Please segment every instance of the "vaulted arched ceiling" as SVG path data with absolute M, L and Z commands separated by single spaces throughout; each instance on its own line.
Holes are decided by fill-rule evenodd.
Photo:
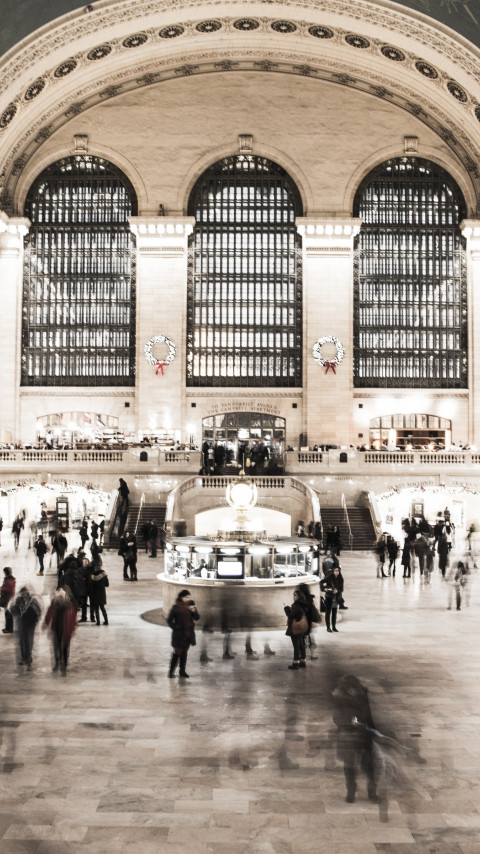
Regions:
M 223 4 L 213 0 L 138 0 L 134 3 L 107 1 L 80 8 L 38 31 L 3 57 L 0 70 L 0 207 L 14 213 L 15 190 L 20 176 L 44 143 L 61 127 L 94 105 L 142 87 L 160 85 L 166 80 L 194 75 L 249 71 L 298 75 L 357 89 L 384 100 L 412 114 L 433 129 L 454 154 L 460 168 L 466 171 L 480 199 L 480 85 L 478 79 L 479 51 L 425 15 L 428 11 L 445 17 L 447 9 L 468 15 L 470 3 L 457 1 L 395 3 L 384 0 L 321 0 L 231 0 Z M 55 12 L 76 6 L 69 0 L 57 0 L 48 5 Z M 22 0 L 25 13 L 30 0 Z
M 90 14 L 87 10 L 90 5 L 95 12 L 111 4 L 98 0 L 91 4 L 78 2 L 78 0 L 50 0 L 40 3 L 36 0 L 18 0 L 14 3 L 8 3 L 6 8 L 2 8 L 2 26 L 0 30 L 0 57 L 23 39 L 62 16 L 74 12 L 78 14 Z M 403 6 L 421 13 L 447 26 L 480 47 L 480 3 L 476 0 L 398 0 L 389 4 L 393 7 Z M 130 0 L 122 0 L 114 5 L 118 7 L 131 5 Z M 171 6 L 176 5 L 173 0 Z M 320 1 L 317 5 L 321 7 Z

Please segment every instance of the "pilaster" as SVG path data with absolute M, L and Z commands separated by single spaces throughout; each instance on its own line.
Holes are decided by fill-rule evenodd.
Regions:
M 2 367 L 2 403 L 0 419 L 0 440 L 20 439 L 19 410 L 20 388 L 21 334 L 22 272 L 23 270 L 23 240 L 30 227 L 30 222 L 27 218 L 10 217 L 4 212 L 0 210 L 0 275 L 2 307 L 0 318 L 0 363 Z
M 354 239 L 361 227 L 361 219 L 349 217 L 298 217 L 296 224 L 303 241 L 304 265 L 303 289 L 304 298 L 304 421 L 309 445 L 316 443 L 349 444 L 352 438 L 353 346 L 353 257 Z M 334 371 L 328 370 L 313 359 L 313 348 L 318 339 L 331 336 L 337 338 L 344 350 L 343 359 Z M 326 360 L 332 360 L 338 352 L 332 343 L 322 345 L 321 356 Z
M 467 243 L 468 330 L 468 343 L 469 361 L 468 368 L 469 380 L 469 441 L 473 444 L 480 445 L 480 425 L 479 421 L 480 393 L 480 342 L 478 332 L 480 328 L 480 220 L 466 219 L 461 222 L 460 227 Z
M 136 403 L 136 429 L 172 429 L 181 430 L 184 423 L 185 349 L 185 320 L 188 238 L 192 232 L 195 221 L 193 217 L 137 217 L 129 217 L 130 228 L 136 237 L 137 257 L 137 283 L 136 336 L 137 346 Z M 175 359 L 158 371 L 145 358 L 145 346 L 150 339 L 159 336 L 165 336 L 175 345 Z M 170 351 L 165 343 L 157 343 L 152 354 L 162 362 Z

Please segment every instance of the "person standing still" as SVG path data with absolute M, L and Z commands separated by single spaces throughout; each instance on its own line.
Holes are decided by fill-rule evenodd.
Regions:
M 195 630 L 195 623 L 200 616 L 188 590 L 183 590 L 178 593 L 177 599 L 170 611 L 167 621 L 172 631 L 171 643 L 173 650 L 168 674 L 169 678 L 174 678 L 177 664 L 180 663 L 179 676 L 183 678 L 190 678 L 185 669 L 189 647 L 196 645 Z
M 150 533 L 151 551 L 150 558 L 157 558 L 158 527 L 156 521 L 152 520 L 150 528 Z

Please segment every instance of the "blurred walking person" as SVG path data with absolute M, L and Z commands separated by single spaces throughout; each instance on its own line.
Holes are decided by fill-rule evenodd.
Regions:
M 11 567 L 6 566 L 3 570 L 4 574 L 4 578 L 2 586 L 0 589 L 0 607 L 5 608 L 5 626 L 2 630 L 3 633 L 13 633 L 13 618 L 8 606 L 15 596 L 16 586 L 16 580 L 13 575 Z
M 42 604 L 41 600 L 28 585 L 24 585 L 20 590 L 10 607 L 11 615 L 17 619 L 20 658 L 19 665 L 26 665 L 28 670 L 32 669 L 34 637 L 37 625 L 42 612 Z
M 73 604 L 67 591 L 62 588 L 56 591 L 48 609 L 45 618 L 44 625 L 50 630 L 52 639 L 54 662 L 52 670 L 56 671 L 60 668 L 62 677 L 66 675 L 69 657 L 71 639 L 76 627 L 76 608 Z

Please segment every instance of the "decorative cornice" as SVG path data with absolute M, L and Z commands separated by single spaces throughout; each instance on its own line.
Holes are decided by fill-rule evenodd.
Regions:
M 174 237 L 185 237 L 192 233 L 195 222 L 195 217 L 172 216 L 164 216 L 152 217 L 148 216 L 144 217 L 140 216 L 130 217 L 128 219 L 132 232 L 139 238 L 150 236 L 170 239 Z
M 304 391 L 296 389 L 289 391 L 280 390 L 270 392 L 266 389 L 256 390 L 243 389 L 239 390 L 224 388 L 213 387 L 210 389 L 200 388 L 197 390 L 193 388 L 188 388 L 185 390 L 186 398 L 214 398 L 220 401 L 228 398 L 249 400 L 254 399 L 259 400 L 270 399 L 274 400 L 282 398 L 298 401 L 302 399 Z
M 30 222 L 27 218 L 9 217 L 4 211 L 0 211 L 0 257 L 17 257 L 23 246 L 23 237 L 27 234 L 30 227 Z
M 108 390 L 108 388 L 94 387 L 90 388 L 64 387 L 56 387 L 20 387 L 20 398 L 29 397 L 51 397 L 69 397 L 80 398 L 93 397 L 106 398 L 110 397 L 135 398 L 135 392 L 131 387 L 123 389 Z
M 0 234 L 7 234 L 18 237 L 23 237 L 28 233 L 31 224 L 29 218 L 19 217 L 9 217 L 5 212 L 0 210 Z
M 34 116 L 6 146 L 5 172 L 10 176 L 25 156 L 27 161 L 38 146 L 66 121 L 103 100 L 164 79 L 214 71 L 249 70 L 299 74 L 350 86 L 395 103 L 429 125 L 455 151 L 480 188 L 479 153 L 470 134 L 447 109 L 438 110 L 439 92 L 459 108 L 468 112 L 471 120 L 480 122 L 480 103 L 465 86 L 477 87 L 478 61 L 476 53 L 433 21 L 407 8 L 392 10 L 392 5 L 361 0 L 323 0 L 321 7 L 317 0 L 279 0 L 272 8 L 267 0 L 254 0 L 250 3 L 229 0 L 229 12 L 238 7 L 242 16 L 219 17 L 217 0 L 200 3 L 153 0 L 138 0 L 130 6 L 113 4 L 93 10 L 92 14 L 72 13 L 7 55 L 0 81 L 0 97 L 14 81 L 23 81 L 21 90 L 5 98 L 0 111 L 0 136 L 10 137 L 22 112 L 45 99 L 49 109 L 37 120 Z M 92 83 L 77 85 L 77 72 L 97 68 L 101 72 Z M 365 67 L 364 57 L 368 53 L 378 61 L 379 74 Z M 208 19 L 188 18 L 192 10 L 216 13 Z M 408 49 L 415 41 L 424 48 L 428 60 Z M 450 63 L 459 65 L 460 83 L 451 78 Z M 4 194 L 6 204 L 12 199 L 15 182 L 10 182 Z M 55 54 L 56 65 L 44 71 L 45 58 Z M 277 7 L 284 6 L 288 20 L 278 21 Z M 413 85 L 409 87 L 399 81 L 409 71 Z M 73 57 L 69 52 L 73 44 L 85 45 Z M 60 87 L 52 103 L 53 86 Z M 73 84 L 74 102 L 67 90 Z M 225 35 L 231 43 L 225 51 Z M 429 64 L 433 52 L 435 56 L 434 66 Z M 139 56 L 141 63 L 128 61 Z M 245 8 L 249 9 L 250 18 L 245 18 Z M 285 53 L 284 45 L 295 49 Z M 310 15 L 307 21 L 297 15 Z
M 166 256 L 186 254 L 188 237 L 192 233 L 195 222 L 195 217 L 171 217 L 167 216 L 157 217 L 143 217 L 129 217 L 130 228 L 137 238 L 137 250 L 143 254 L 160 254 Z
M 358 218 L 312 217 L 301 217 L 296 220 L 297 229 L 303 240 L 303 246 L 308 255 L 340 254 L 352 252 L 354 238 L 360 231 L 362 220 Z
M 410 397 L 417 396 L 423 400 L 427 397 L 430 398 L 435 398 L 450 399 L 452 398 L 469 399 L 469 392 L 464 390 L 450 389 L 441 392 L 430 390 L 427 388 L 412 389 L 406 388 L 402 389 L 389 387 L 389 388 L 368 391 L 360 389 L 353 390 L 353 399 L 382 399 L 383 397 L 392 398 L 397 398 L 404 400 L 406 394 Z
M 473 239 L 480 240 L 480 219 L 464 219 L 460 224 L 460 228 L 462 232 L 462 235 L 470 241 Z

